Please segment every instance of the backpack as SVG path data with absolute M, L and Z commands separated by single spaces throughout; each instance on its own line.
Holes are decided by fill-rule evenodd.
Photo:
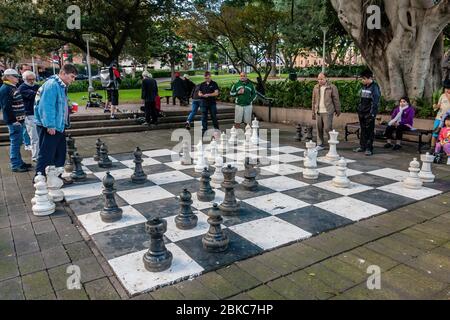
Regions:
M 110 73 L 109 68 L 101 68 L 100 73 L 100 78 L 102 86 L 102 87 L 107 88 L 109 88 L 111 84 L 112 80 L 110 77 Z

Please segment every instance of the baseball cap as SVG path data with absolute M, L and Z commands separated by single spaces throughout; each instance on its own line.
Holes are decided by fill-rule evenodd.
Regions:
M 5 76 L 14 76 L 19 77 L 19 76 L 18 72 L 14 69 L 6 69 L 3 74 Z

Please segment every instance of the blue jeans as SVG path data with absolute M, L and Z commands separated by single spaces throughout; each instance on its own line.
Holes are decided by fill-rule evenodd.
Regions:
M 8 125 L 9 134 L 10 142 L 10 157 L 11 167 L 12 169 L 16 169 L 22 166 L 24 163 L 21 157 L 20 149 L 23 142 L 23 131 L 24 125 L 20 124 L 21 125 Z
M 187 119 L 187 122 L 190 123 L 192 122 L 199 109 L 201 105 L 201 101 L 199 100 L 193 100 L 192 103 L 192 110 Z
M 217 106 L 215 103 L 210 105 L 204 105 L 204 103 L 201 104 L 202 118 L 202 134 L 203 134 L 207 131 L 208 127 L 208 112 L 212 113 L 211 114 L 211 118 L 213 123 L 214 128 L 218 130 L 219 128 L 218 122 L 217 119 Z
M 25 124 L 23 127 L 23 141 L 24 145 L 28 146 L 31 145 L 30 137 L 29 137 Z

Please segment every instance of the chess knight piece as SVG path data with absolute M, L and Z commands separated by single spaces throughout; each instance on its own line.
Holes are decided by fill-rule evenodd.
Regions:
M 209 217 L 207 221 L 210 226 L 208 231 L 202 239 L 203 248 L 207 251 L 216 253 L 225 251 L 228 249 L 229 239 L 227 235 L 223 231 L 221 228 L 221 223 L 223 223 L 223 219 L 220 214 L 221 212 L 219 208 L 217 203 L 214 203 L 212 208 L 206 213 Z
M 148 251 L 144 254 L 143 259 L 144 265 L 146 269 L 151 272 L 160 272 L 169 269 L 172 263 L 173 257 L 172 253 L 165 247 L 163 235 L 167 230 L 167 221 L 159 217 L 156 217 L 151 220 L 147 221 L 145 225 L 145 230 L 150 236 L 150 247 Z
M 103 179 L 103 187 L 104 207 L 100 213 L 101 220 L 106 223 L 110 223 L 118 221 L 122 218 L 122 209 L 118 207 L 115 198 L 116 189 L 114 187 L 115 180 L 113 176 L 108 171 L 106 175 Z
M 50 195 L 54 202 L 60 202 L 64 200 L 64 194 L 60 187 L 62 187 L 64 183 L 63 182 L 59 177 L 59 170 L 54 166 L 47 166 L 46 168 L 47 184 L 48 190 Z
M 180 210 L 179 214 L 175 217 L 175 221 L 176 227 L 183 230 L 187 230 L 195 228 L 197 226 L 198 218 L 194 213 L 191 206 L 193 202 L 191 193 L 185 188 L 179 196 Z

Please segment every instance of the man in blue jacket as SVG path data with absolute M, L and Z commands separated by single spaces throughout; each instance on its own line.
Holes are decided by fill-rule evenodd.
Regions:
M 41 87 L 38 91 L 35 100 L 34 113 L 35 111 L 35 121 L 39 138 L 39 153 L 36 168 L 36 173 L 40 172 L 45 176 L 45 168 L 51 164 L 57 167 L 63 167 L 65 162 L 66 150 L 66 142 L 64 132 L 69 123 L 69 113 L 67 93 L 67 88 L 75 79 L 78 73 L 76 68 L 70 64 L 65 64 L 62 68 L 58 75 L 50 77 Z

